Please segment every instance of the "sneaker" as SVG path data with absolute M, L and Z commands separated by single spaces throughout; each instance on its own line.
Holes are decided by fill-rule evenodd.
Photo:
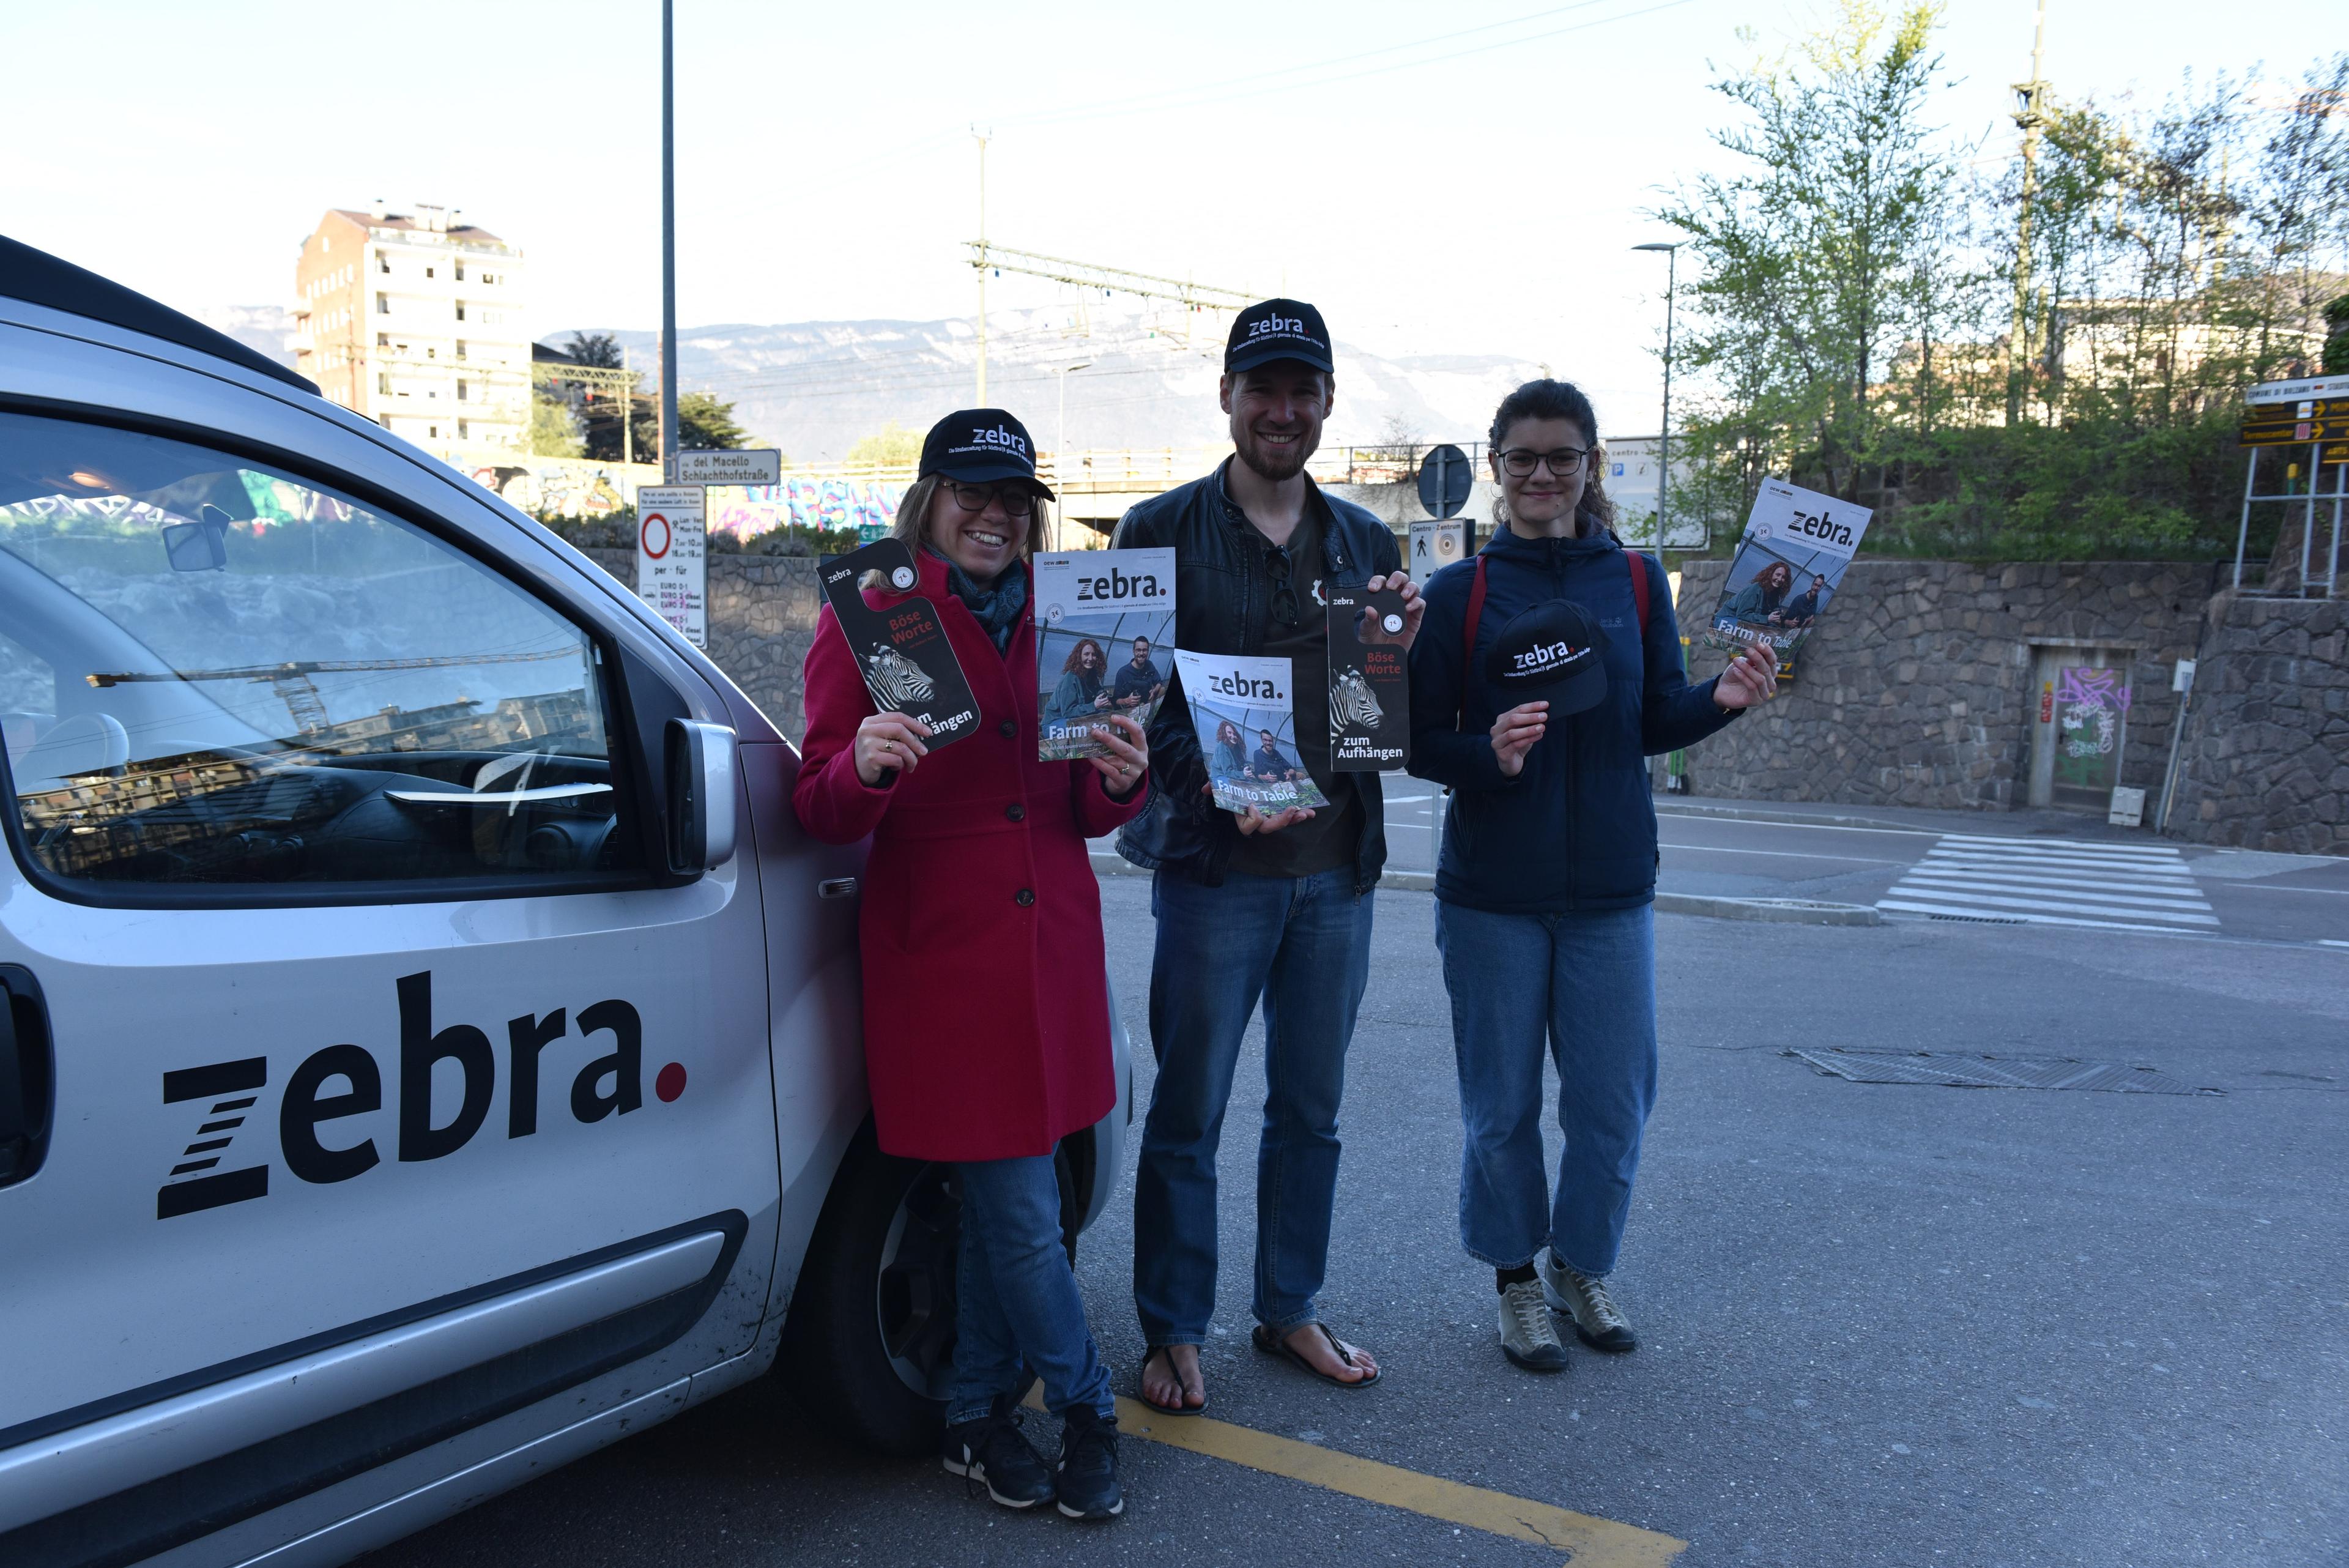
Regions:
M 1616 1354 L 1632 1351 L 1638 1343 L 1627 1318 L 1613 1300 L 1603 1277 L 1582 1274 L 1561 1262 L 1553 1251 L 1544 1254 L 1540 1270 L 1548 1305 L 1573 1319 L 1578 1338 L 1593 1349 Z
M 1499 1316 L 1502 1350 L 1509 1361 L 1530 1371 L 1550 1374 L 1567 1369 L 1568 1353 L 1556 1333 L 1549 1308 L 1538 1282 L 1527 1280 L 1508 1284 L 1500 1294 Z
M 1114 1416 L 1102 1416 L 1089 1407 L 1074 1407 L 1066 1413 L 1062 1443 L 1056 1477 L 1058 1511 L 1073 1520 L 1104 1520 L 1122 1514 L 1123 1503 L 1118 1479 L 1117 1425 Z
M 1055 1489 L 1050 1472 L 1020 1430 L 1018 1416 L 1007 1398 L 999 1397 L 989 1414 L 947 1428 L 944 1449 L 945 1470 L 984 1487 L 991 1500 L 1005 1507 L 1021 1511 L 1054 1500 Z

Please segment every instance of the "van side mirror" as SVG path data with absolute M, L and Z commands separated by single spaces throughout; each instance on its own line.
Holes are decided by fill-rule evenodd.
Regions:
M 667 855 L 671 870 L 680 874 L 697 873 L 721 866 L 734 854 L 737 809 L 735 731 L 724 726 L 671 718 L 666 728 L 666 762 L 669 812 L 667 826 Z

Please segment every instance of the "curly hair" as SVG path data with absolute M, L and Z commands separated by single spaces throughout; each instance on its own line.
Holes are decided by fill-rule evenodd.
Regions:
M 1071 649 L 1062 667 L 1062 673 L 1077 672 L 1081 670 L 1081 659 L 1083 650 L 1090 648 L 1095 656 L 1097 669 L 1105 673 L 1109 668 L 1105 653 L 1099 642 L 1089 637 L 1080 639 Z
M 1489 451 L 1497 455 L 1512 427 L 1523 421 L 1564 420 L 1578 427 L 1593 454 L 1586 468 L 1583 491 L 1576 511 L 1577 534 L 1586 535 L 1604 530 L 1613 537 L 1616 509 L 1603 486 L 1596 414 L 1588 397 L 1573 384 L 1554 379 L 1537 379 L 1522 384 L 1505 398 L 1498 406 L 1489 431 Z M 1495 524 L 1504 523 L 1496 505 Z

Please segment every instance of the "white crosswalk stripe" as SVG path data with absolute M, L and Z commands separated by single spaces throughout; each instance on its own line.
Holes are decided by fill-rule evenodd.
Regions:
M 2208 930 L 2220 924 L 2176 848 L 2165 846 L 2105 844 L 1947 834 L 1877 902 L 1885 912 L 2155 930 Z

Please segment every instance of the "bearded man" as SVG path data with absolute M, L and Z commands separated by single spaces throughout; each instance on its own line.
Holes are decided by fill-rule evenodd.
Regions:
M 1243 1035 L 1260 1003 L 1265 1020 L 1268 1090 L 1259 1149 L 1253 1301 L 1255 1345 L 1335 1385 L 1361 1387 L 1380 1376 L 1374 1357 L 1340 1339 L 1319 1318 L 1340 1155 L 1338 1119 L 1345 1059 L 1367 980 L 1374 892 L 1386 857 L 1380 775 L 1330 767 L 1326 597 L 1329 587 L 1397 588 L 1404 601 L 1406 648 L 1424 612 L 1390 529 L 1365 508 L 1324 494 L 1305 472 L 1334 401 L 1334 359 L 1325 322 L 1310 304 L 1275 298 L 1241 311 L 1231 328 L 1218 394 L 1236 450 L 1213 473 L 1130 509 L 1114 532 L 1114 548 L 1174 548 L 1178 569 L 1177 647 L 1205 653 L 1287 658 L 1291 660 L 1299 760 L 1330 804 L 1319 809 L 1218 810 L 1178 674 L 1150 729 L 1154 804 L 1120 835 L 1120 854 L 1153 873 L 1155 943 L 1149 1023 L 1159 1068 L 1140 1154 L 1136 1190 L 1134 1293 L 1146 1346 L 1140 1387 L 1144 1401 L 1169 1414 L 1196 1413 L 1207 1404 L 1198 1363 L 1216 1292 L 1216 1148 Z

